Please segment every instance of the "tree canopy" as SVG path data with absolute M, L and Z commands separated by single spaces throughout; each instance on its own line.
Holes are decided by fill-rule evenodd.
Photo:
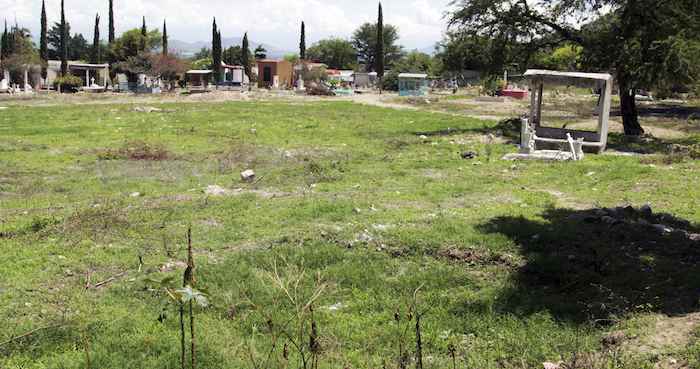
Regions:
M 306 53 L 309 60 L 318 61 L 325 64 L 334 69 L 353 69 L 357 62 L 356 52 L 351 42 L 340 38 L 329 38 L 331 39 L 320 40 L 307 49 Z
M 532 57 L 542 50 L 551 49 L 568 44 L 582 47 L 584 65 L 589 69 L 604 71 L 614 71 L 620 89 L 621 111 L 626 134 L 637 135 L 645 132 L 639 124 L 635 100 L 635 90 L 643 88 L 650 89 L 662 84 L 673 82 L 690 82 L 698 79 L 698 43 L 700 39 L 700 3 L 696 0 L 670 0 L 666 1 L 644 0 L 542 0 L 535 6 L 526 0 L 457 0 L 452 3 L 455 9 L 449 19 L 451 27 L 468 36 L 487 38 L 494 46 L 486 49 L 493 55 L 502 54 L 504 60 L 513 60 L 519 55 L 524 65 L 529 65 Z
M 352 38 L 352 44 L 356 51 L 359 62 L 364 65 L 367 71 L 373 71 L 375 67 L 375 59 L 377 43 L 377 24 L 369 23 L 365 23 L 354 32 Z M 402 47 L 397 44 L 399 37 L 398 28 L 389 24 L 383 24 L 385 66 L 390 68 L 394 62 L 401 58 L 403 52 Z

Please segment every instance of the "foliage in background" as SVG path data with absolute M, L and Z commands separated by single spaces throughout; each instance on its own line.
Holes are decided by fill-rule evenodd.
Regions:
M 351 41 L 357 54 L 358 62 L 364 66 L 367 72 L 373 71 L 376 65 L 375 60 L 377 41 L 377 23 L 365 23 L 354 32 Z M 384 30 L 383 34 L 384 42 L 385 68 L 391 69 L 394 62 L 401 58 L 403 54 L 403 48 L 397 44 L 399 37 L 398 27 L 388 24 L 383 25 Z
M 356 65 L 357 59 L 356 52 L 351 42 L 340 38 L 331 38 L 318 41 L 309 48 L 307 50 L 307 58 L 310 60 L 326 64 L 329 68 L 336 69 L 353 69 Z

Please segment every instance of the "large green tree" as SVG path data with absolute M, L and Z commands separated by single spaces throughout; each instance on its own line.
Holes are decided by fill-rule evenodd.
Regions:
M 584 62 L 588 69 L 614 72 L 620 91 L 620 107 L 625 133 L 629 135 L 640 135 L 645 132 L 639 123 L 634 91 L 643 88 L 650 89 L 673 81 L 690 83 L 699 77 L 697 53 L 700 31 L 700 3 L 696 0 L 544 0 L 534 6 L 528 0 L 456 0 L 450 18 L 450 25 L 461 32 L 478 37 L 486 37 L 520 45 L 528 54 L 566 44 L 583 46 Z
M 331 38 L 329 39 L 321 40 L 312 45 L 306 52 L 309 60 L 317 61 L 325 64 L 334 69 L 353 69 L 357 62 L 357 58 L 355 50 L 351 42 L 340 38 Z
M 375 58 L 377 45 L 377 24 L 365 23 L 354 32 L 352 38 L 352 43 L 356 51 L 359 62 L 364 65 L 367 71 L 374 71 L 376 66 Z M 389 24 L 383 24 L 383 46 L 384 50 L 383 54 L 385 58 L 385 67 L 390 68 L 396 60 L 400 59 L 403 54 L 402 47 L 397 44 L 399 37 L 398 29 L 394 26 Z
M 136 56 L 141 52 L 144 38 L 141 29 L 135 28 L 124 33 L 111 45 L 110 50 L 114 62 L 119 62 L 126 61 L 128 58 Z M 161 48 L 162 36 L 159 30 L 153 29 L 147 33 L 145 52 L 149 52 L 160 47 Z
M 70 34 L 71 30 L 70 23 L 66 22 L 65 27 L 67 50 L 67 58 L 70 60 L 89 60 L 91 56 L 91 49 L 86 38 L 81 34 Z M 48 55 L 49 59 L 61 59 L 63 33 L 64 31 L 61 23 L 54 23 L 47 33 L 48 51 Z

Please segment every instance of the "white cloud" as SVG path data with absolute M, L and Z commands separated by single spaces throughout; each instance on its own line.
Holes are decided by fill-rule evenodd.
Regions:
M 210 38 L 212 16 L 216 16 L 224 37 L 240 36 L 243 32 L 248 31 L 251 39 L 274 45 L 281 48 L 295 50 L 298 42 L 299 24 L 302 19 L 307 23 L 308 43 L 332 36 L 349 38 L 353 30 L 366 21 L 376 22 L 377 0 L 260 0 L 252 1 L 210 0 L 115 0 L 115 19 L 118 33 L 141 26 L 141 17 L 146 16 L 148 27 L 160 27 L 165 17 L 168 22 L 168 30 L 172 38 L 187 41 L 202 41 Z M 430 46 L 440 39 L 445 26 L 442 16 L 450 0 L 383 0 L 385 23 L 398 25 L 401 37 L 401 43 L 409 49 Z M 66 15 L 73 31 L 83 33 L 87 39 L 91 38 L 95 14 L 99 13 L 102 20 L 102 35 L 107 35 L 107 0 L 66 0 Z M 21 25 L 31 29 L 35 35 L 38 31 L 41 0 L 0 0 L 1 16 L 6 17 L 9 23 L 14 23 L 15 16 Z M 46 0 L 49 22 L 57 22 L 60 16 L 60 0 Z

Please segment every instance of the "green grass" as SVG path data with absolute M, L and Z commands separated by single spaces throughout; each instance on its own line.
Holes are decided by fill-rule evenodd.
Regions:
M 597 281 L 601 277 L 586 266 L 570 271 L 558 262 L 569 255 L 548 247 L 564 239 L 587 246 L 566 216 L 577 215 L 577 208 L 651 203 L 655 209 L 699 225 L 700 166 L 690 159 L 669 165 L 648 165 L 637 157 L 591 156 L 577 163 L 513 163 L 499 160 L 515 146 L 485 143 L 484 134 L 497 123 L 435 113 L 387 110 L 341 102 L 294 103 L 159 104 L 164 112 L 140 113 L 131 105 L 103 105 L 36 107 L 11 106 L 0 114 L 0 319 L 4 326 L 0 342 L 41 327 L 35 333 L 0 346 L 0 368 L 84 368 L 87 351 L 93 368 L 179 368 L 178 313 L 149 279 L 181 278 L 182 269 L 163 266 L 185 258 L 185 231 L 192 226 L 198 287 L 208 292 L 212 305 L 197 314 L 199 368 L 253 368 L 252 362 L 263 357 L 271 339 L 265 328 L 268 319 L 278 325 L 293 319 L 294 305 L 270 279 L 275 265 L 282 280 L 300 278 L 299 296 L 308 296 L 317 284 L 328 285 L 315 305 L 322 350 L 320 367 L 394 368 L 400 342 L 413 351 L 413 328 L 402 338 L 414 291 L 420 287 L 417 307 L 427 310 L 422 324 L 426 368 L 450 367 L 449 345 L 454 345 L 461 368 L 527 368 L 569 357 L 572 353 L 600 351 L 599 338 L 611 328 L 590 323 L 589 314 L 624 321 L 628 315 L 661 312 L 667 307 L 650 297 L 628 297 L 623 277 L 611 272 L 610 294 L 629 300 L 612 304 L 616 311 L 590 309 L 606 297 L 588 297 L 589 286 L 569 283 L 573 280 Z M 638 255 L 645 270 L 626 264 L 614 265 L 659 283 L 669 276 L 685 288 L 700 288 L 692 263 L 675 272 L 668 269 L 674 254 Z M 129 160 L 129 149 L 142 145 L 163 148 L 163 160 Z M 253 184 L 240 183 L 239 172 L 253 168 L 259 180 Z M 225 196 L 206 195 L 205 188 L 215 184 L 233 192 Z M 459 153 L 470 150 L 479 154 L 476 160 L 462 160 Z M 88 274 L 92 285 L 117 277 L 101 287 L 85 289 Z M 529 278 L 531 266 L 543 267 L 538 279 Z M 663 297 L 670 287 L 662 284 L 653 290 Z M 297 358 L 292 351 L 290 367 L 297 367 Z M 274 356 L 280 361 L 282 348 L 278 345 Z

